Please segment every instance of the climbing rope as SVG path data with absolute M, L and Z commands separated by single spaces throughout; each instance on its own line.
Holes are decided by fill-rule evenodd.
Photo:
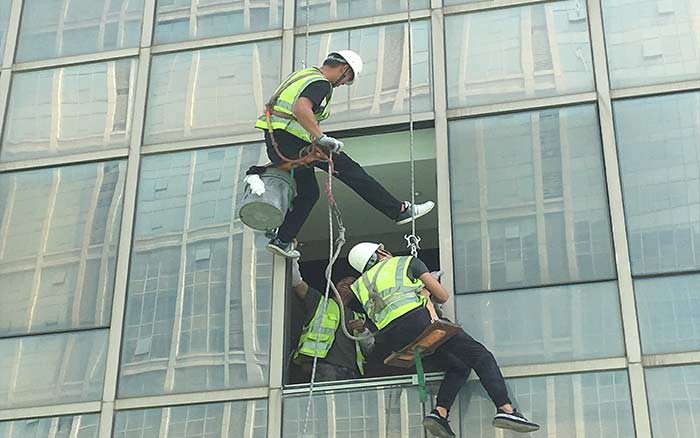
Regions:
M 407 0 L 407 19 L 408 67 L 408 96 L 409 118 L 409 135 L 410 157 L 411 185 L 411 225 L 412 231 L 410 235 L 403 235 L 412 256 L 417 257 L 421 239 L 416 233 L 415 218 L 415 173 L 414 150 L 414 132 L 413 109 L 413 86 L 412 63 L 412 54 L 413 46 L 412 41 L 411 0 Z

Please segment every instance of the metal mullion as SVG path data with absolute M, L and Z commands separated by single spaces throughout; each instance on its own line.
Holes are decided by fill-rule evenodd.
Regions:
M 0 421 L 28 419 L 35 418 L 60 416 L 69 415 L 80 415 L 96 413 L 100 412 L 101 404 L 99 401 L 94 401 L 90 402 L 86 402 L 62 404 L 54 404 L 46 406 L 34 407 L 26 407 L 0 410 Z
M 450 15 L 461 14 L 471 12 L 487 11 L 491 10 L 507 8 L 540 4 L 545 3 L 553 3 L 561 0 L 484 0 L 484 1 L 472 3 L 447 6 L 443 8 L 445 15 Z
M 666 353 L 645 355 L 641 357 L 643 366 L 648 367 L 674 366 L 683 365 L 700 364 L 700 351 L 694 351 L 675 353 Z
M 597 95 L 594 91 L 569 95 L 556 96 L 502 103 L 482 105 L 466 108 L 447 109 L 447 117 L 450 119 L 456 119 L 496 115 L 515 112 L 530 111 L 539 110 L 554 107 L 569 106 L 588 103 L 595 103 L 597 100 Z
M 614 89 L 610 91 L 612 100 L 647 97 L 659 95 L 698 91 L 700 90 L 700 80 L 690 80 L 688 81 L 642 86 L 619 89 Z
M 139 55 L 139 48 L 126 48 L 102 52 L 55 58 L 19 63 L 14 65 L 13 71 L 26 71 L 73 66 L 71 65 L 112 61 L 124 58 L 135 57 Z
M 170 394 L 166 395 L 138 397 L 114 400 L 114 408 L 119 411 L 124 410 L 143 409 L 147 408 L 164 407 L 223 402 L 242 400 L 262 399 L 267 398 L 269 390 L 267 387 L 257 387 L 253 388 L 232 389 L 191 393 Z
M 273 29 L 258 32 L 230 35 L 203 39 L 199 39 L 156 45 L 152 47 L 152 54 L 158 54 L 212 48 L 231 45 L 250 43 L 261 43 L 270 40 L 281 39 L 283 31 L 279 29 Z
M 0 163 L 0 173 L 20 171 L 24 170 L 50 167 L 54 167 L 93 162 L 98 162 L 123 158 L 126 158 L 128 154 L 128 149 L 123 148 L 117 149 L 82 153 L 63 156 L 56 156 L 7 162 Z
M 4 53 L 3 54 L 2 68 L 10 68 L 13 63 L 17 45 L 23 4 L 23 0 L 13 0 L 6 37 Z
M 405 23 L 407 19 L 407 12 L 399 12 L 390 14 L 357 18 L 321 23 L 309 25 L 309 34 L 329 33 L 365 27 L 373 27 L 383 25 L 387 25 Z M 430 18 L 431 13 L 430 9 L 413 10 L 411 16 L 411 20 L 418 20 Z M 295 27 L 295 34 L 303 37 L 306 33 L 306 25 L 301 25 Z

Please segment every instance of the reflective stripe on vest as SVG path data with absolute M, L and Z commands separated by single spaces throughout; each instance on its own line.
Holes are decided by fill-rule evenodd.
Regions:
M 339 326 L 340 312 L 338 304 L 333 300 L 329 298 L 325 316 L 322 319 L 320 331 L 316 332 L 318 324 L 318 319 L 322 317 L 323 303 L 325 298 L 322 297 L 318 304 L 312 320 L 306 325 L 300 338 L 297 350 L 294 355 L 294 360 L 300 355 L 304 355 L 312 357 L 316 356 L 322 359 L 326 357 L 332 346 L 335 338 L 335 334 Z M 354 341 L 356 352 L 356 364 L 361 375 L 364 375 L 364 365 L 365 359 L 358 341 Z M 359 313 L 353 312 L 355 319 L 365 319 L 364 315 Z
M 366 272 L 353 284 L 351 288 L 367 313 L 380 330 L 399 317 L 416 308 L 423 306 L 426 302 L 418 295 L 425 285 L 419 280 L 411 281 L 407 274 L 412 256 L 405 256 L 401 257 L 393 257 L 376 265 Z
M 314 113 L 316 121 L 320 122 L 328 118 L 330 115 L 329 103 L 333 92 L 333 87 L 317 67 L 311 67 L 293 73 L 282 82 L 273 95 L 270 101 L 274 103 L 270 118 L 272 129 L 281 129 L 305 141 L 311 143 L 313 139 L 310 133 L 303 128 L 297 121 L 293 113 L 293 109 L 301 93 L 311 84 L 318 81 L 324 81 L 330 84 L 330 90 L 328 94 L 325 98 L 326 103 L 325 107 L 320 107 L 318 111 Z M 264 112 L 258 119 L 255 125 L 256 128 L 268 130 L 269 128 Z

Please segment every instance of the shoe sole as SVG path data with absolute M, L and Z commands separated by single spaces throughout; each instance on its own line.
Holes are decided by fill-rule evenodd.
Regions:
M 280 248 L 274 245 L 269 244 L 265 247 L 269 250 L 268 251 L 286 258 L 293 258 L 298 257 L 301 255 L 295 250 L 291 253 L 286 252 L 284 251 Z
M 435 204 L 432 205 L 430 209 L 420 214 L 415 216 L 415 220 L 431 212 L 435 205 Z M 408 218 L 396 222 L 397 225 L 401 225 L 409 223 L 412 219 L 410 215 Z
M 497 428 L 511 430 L 516 432 L 525 433 L 537 431 L 540 427 L 537 425 L 532 425 L 516 422 L 515 421 L 502 418 L 493 418 L 492 425 Z
M 456 436 L 448 434 L 450 433 L 445 432 L 441 425 L 436 421 L 430 418 L 424 418 L 422 424 L 425 429 L 431 433 L 434 437 L 443 438 L 453 438 Z

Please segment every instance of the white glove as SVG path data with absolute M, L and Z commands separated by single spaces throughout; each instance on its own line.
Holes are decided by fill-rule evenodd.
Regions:
M 331 151 L 332 152 L 336 153 L 340 152 L 344 145 L 343 142 L 327 135 L 324 134 L 316 140 L 317 144 L 323 148 Z
M 440 271 L 434 271 L 430 272 L 431 276 L 437 280 L 439 282 L 444 273 L 442 270 L 438 270 Z
M 298 256 L 291 259 L 291 286 L 294 287 L 298 286 L 303 280 L 301 276 L 298 260 Z
M 252 174 L 248 175 L 244 178 L 244 182 L 250 187 L 252 193 L 260 197 L 265 191 L 265 185 L 263 181 L 258 174 Z

